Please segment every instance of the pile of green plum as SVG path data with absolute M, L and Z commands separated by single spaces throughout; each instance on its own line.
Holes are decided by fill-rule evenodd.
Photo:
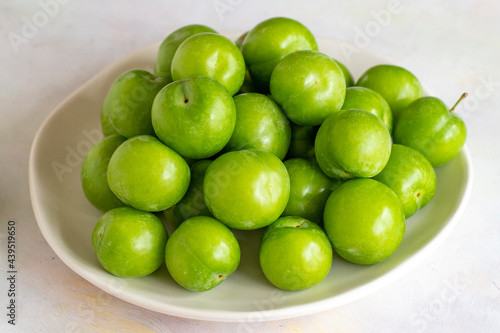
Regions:
M 204 291 L 214 288 L 237 269 L 240 261 L 240 246 L 233 231 L 265 228 L 260 243 L 259 259 L 262 273 L 276 287 L 287 290 L 298 290 L 310 287 L 322 281 L 331 270 L 333 251 L 349 262 L 366 265 L 383 261 L 397 250 L 405 234 L 406 220 L 430 201 L 436 192 L 435 168 L 453 159 L 464 145 L 466 130 L 464 123 L 436 97 L 426 97 L 419 81 L 412 73 L 398 66 L 383 64 L 370 68 L 355 82 L 347 67 L 318 50 L 316 39 L 303 24 L 288 18 L 274 18 L 261 22 L 234 42 L 203 25 L 189 25 L 172 32 L 159 47 L 154 73 L 135 69 L 119 75 L 110 88 L 101 110 L 101 125 L 105 137 L 89 150 L 82 167 L 81 179 L 85 195 L 94 206 L 104 212 L 92 232 L 92 244 L 99 262 L 110 273 L 124 278 L 149 275 L 164 263 L 173 279 L 187 290 Z M 175 228 L 169 237 L 163 220 Z

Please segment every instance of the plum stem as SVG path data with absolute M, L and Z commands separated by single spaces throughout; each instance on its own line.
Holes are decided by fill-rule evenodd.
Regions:
M 454 110 L 462 100 L 468 96 L 468 93 L 464 92 L 466 93 L 463 93 L 456 103 L 454 105 L 449 111 L 450 114 L 453 113 Z

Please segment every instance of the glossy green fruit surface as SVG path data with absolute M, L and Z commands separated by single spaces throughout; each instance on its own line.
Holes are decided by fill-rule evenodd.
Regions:
M 126 141 L 116 149 L 109 162 L 107 175 L 109 187 L 118 198 L 125 203 L 139 210 L 155 212 L 165 210 L 180 201 L 186 192 L 190 182 L 190 172 L 189 167 L 183 158 L 173 150 L 163 144 L 155 137 L 145 135 L 134 137 Z
M 281 218 L 266 228 L 261 241 L 259 258 L 261 267 L 267 279 L 278 288 L 286 290 L 299 290 L 311 287 L 324 279 L 329 272 L 332 265 L 332 249 L 330 241 L 324 231 L 314 223 L 300 217 L 289 216 Z
M 338 60 L 334 59 L 335 61 L 341 69 L 344 75 L 345 80 L 346 84 L 346 87 L 349 87 L 354 86 L 354 80 L 352 74 L 346 66 Z
M 285 216 L 299 216 L 323 226 L 323 214 L 326 201 L 333 190 L 340 185 L 340 181 L 331 179 L 324 174 L 315 162 L 299 158 L 293 158 L 284 162 L 290 177 L 290 197 L 287 205 L 282 215 Z
M 210 157 L 220 151 L 229 141 L 233 133 L 236 122 L 236 111 L 233 98 L 221 84 L 215 80 L 208 77 L 201 76 L 173 82 L 160 91 L 154 101 L 152 109 L 152 120 L 154 131 L 161 141 L 184 157 L 195 159 L 202 159 Z
M 286 56 L 277 64 L 272 73 L 270 81 L 270 91 L 273 98 L 283 109 L 291 121 L 299 125 L 308 126 L 320 125 L 328 116 L 340 110 L 344 102 L 346 87 L 345 79 L 342 70 L 335 61 L 325 54 L 315 51 L 297 51 Z
M 130 207 L 120 207 L 108 211 L 100 218 L 95 227 L 92 234 L 92 244 L 98 259 L 102 266 L 109 272 L 115 275 L 123 277 L 138 277 L 148 275 L 152 273 L 162 265 L 164 258 L 164 251 L 168 236 L 167 232 L 163 224 L 154 214 L 137 210 Z
M 176 229 L 168 241 L 165 250 L 165 260 L 168 271 L 177 283 L 190 291 L 206 291 L 215 288 L 237 269 L 240 261 L 240 248 L 237 239 L 227 227 L 218 221 L 210 217 L 198 216 L 186 220 Z
M 108 117 L 110 122 L 117 132 L 121 135 L 128 138 L 139 135 L 154 135 L 154 132 L 151 120 L 151 108 L 156 94 L 169 82 L 164 78 L 158 77 L 144 70 L 131 70 L 122 74 L 115 80 L 110 89 L 103 107 L 108 109 L 103 111 L 104 115 Z
M 417 78 L 410 72 L 402 67 L 391 65 L 377 65 L 367 70 L 358 80 L 356 85 L 365 87 L 373 90 L 377 92 L 386 100 L 390 107 L 393 114 L 393 119 L 396 119 L 401 111 L 412 102 L 424 95 L 423 87 Z
M 234 99 L 236 110 L 236 123 L 234 131 L 231 138 L 225 148 L 226 151 L 230 151 L 254 148 L 260 150 L 269 152 L 275 155 L 280 159 L 284 158 L 289 148 L 291 137 L 291 130 L 289 121 L 276 103 L 271 99 L 264 95 L 256 93 L 247 93 L 235 96 Z
M 208 209 L 205 203 L 203 193 L 203 183 L 205 174 L 207 169 L 212 162 L 211 160 L 202 160 L 195 163 L 190 167 L 191 173 L 191 181 L 188 190 L 182 199 L 175 205 L 174 214 L 178 223 L 182 223 L 186 219 L 196 216 L 203 216 L 214 217 Z
M 387 258 L 397 250 L 403 238 L 406 227 L 403 209 L 400 201 L 394 192 L 387 186 L 373 179 L 354 179 L 344 183 L 332 192 L 326 204 L 324 215 L 324 226 L 336 252 L 345 259 L 351 262 L 359 264 L 374 264 Z
M 281 160 L 273 154 L 255 149 L 228 152 L 215 159 L 206 171 L 203 187 L 205 201 L 209 209 L 217 219 L 232 228 L 245 230 L 258 229 L 266 226 L 277 220 L 286 207 L 290 193 L 290 179 L 286 168 Z
M 158 76 L 165 77 L 169 83 L 172 81 L 171 68 L 172 60 L 176 51 L 181 43 L 188 38 L 196 34 L 204 32 L 209 32 L 216 33 L 216 31 L 209 27 L 198 24 L 185 26 L 171 33 L 164 39 L 159 48 L 157 56 L 157 61 L 155 67 L 155 74 Z
M 357 87 L 351 87 L 346 89 L 346 95 L 342 109 L 346 110 L 351 109 L 357 109 L 369 112 L 379 117 L 387 127 L 391 134 L 393 130 L 393 121 L 392 112 L 388 104 L 382 96 L 376 92 L 370 89 L 356 86 Z
M 390 158 L 385 168 L 373 178 L 383 183 L 393 190 L 401 201 L 405 214 L 405 218 L 409 218 L 418 210 L 424 207 L 433 198 L 436 191 L 436 177 L 434 169 L 428 160 L 421 154 L 417 151 L 404 145 L 394 144 L 392 148 Z
M 109 117 L 109 107 L 105 106 L 104 106 L 107 102 L 107 99 L 105 99 L 104 104 L 102 108 L 101 110 L 100 119 L 101 129 L 105 137 L 106 136 L 115 135 L 119 135 L 118 131 L 114 128 Z
M 110 190 L 107 179 L 107 171 L 109 162 L 114 152 L 127 139 L 118 135 L 112 135 L 106 137 L 95 144 L 88 152 L 83 163 L 81 173 L 82 188 L 86 197 L 93 206 L 104 212 L 114 208 L 127 206 Z
M 246 67 L 244 59 L 239 48 L 229 39 L 221 35 L 214 33 L 199 33 L 188 38 L 179 46 L 173 57 L 171 71 L 173 80 L 176 81 L 198 76 L 206 76 L 216 80 L 222 84 L 228 91 L 232 95 L 236 94 L 242 85 L 244 80 Z
M 255 83 L 261 86 L 264 90 L 268 89 L 271 75 L 275 66 L 287 55 L 293 52 L 301 50 L 312 50 L 317 51 L 318 47 L 315 39 L 311 32 L 301 23 L 293 19 L 281 17 L 276 17 L 261 22 L 249 31 L 242 45 L 242 52 L 250 74 Z
M 315 156 L 314 147 L 316 134 L 319 127 L 311 126 L 302 126 L 292 123 L 291 124 L 291 141 L 289 149 L 286 157 L 287 159 L 296 158 L 312 159 L 315 160 Z
M 392 142 L 387 126 L 376 116 L 366 111 L 354 110 L 343 110 L 332 115 L 321 125 L 316 137 L 315 146 L 316 159 L 323 172 L 331 178 L 344 179 L 373 177 L 383 169 L 389 160 Z
M 433 97 L 423 97 L 410 104 L 406 109 L 402 111 L 396 123 L 394 133 L 394 139 L 395 143 L 406 145 L 418 151 L 424 155 L 434 167 L 438 167 L 450 161 L 457 156 L 465 143 L 467 134 L 466 126 L 462 119 L 449 111 L 446 105 L 440 99 Z

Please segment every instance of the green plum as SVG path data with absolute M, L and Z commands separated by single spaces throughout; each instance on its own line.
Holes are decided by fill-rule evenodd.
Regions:
M 104 107 L 108 109 L 103 111 L 109 118 L 112 125 L 120 135 L 129 138 L 139 135 L 155 135 L 151 121 L 151 109 L 153 101 L 156 95 L 168 82 L 165 78 L 158 77 L 144 70 L 130 70 L 120 75 L 113 83 L 108 93 Z
M 262 270 L 267 279 L 277 287 L 286 290 L 299 290 L 308 288 L 322 281 L 328 274 L 332 265 L 332 246 L 325 232 L 316 224 L 301 217 L 293 216 L 289 216 L 281 218 L 266 228 L 261 241 L 259 257 Z
M 81 176 L 82 187 L 86 197 L 93 206 L 104 212 L 113 208 L 127 206 L 110 190 L 107 179 L 107 171 L 109 162 L 114 152 L 127 139 L 118 135 L 110 135 L 99 141 L 89 150 L 82 165 Z
M 394 144 L 392 148 L 390 158 L 385 168 L 378 174 L 373 179 L 380 181 L 392 189 L 401 201 L 406 219 L 413 215 L 416 211 L 424 207 L 434 196 L 436 189 L 436 177 L 434 169 L 428 160 L 421 154 L 417 151 L 404 145 Z
M 454 114 L 453 111 L 460 101 L 468 95 L 464 94 L 450 111 L 440 99 L 433 97 L 423 97 L 415 101 L 402 111 L 395 125 L 394 134 L 394 139 L 395 143 L 406 145 L 422 153 L 434 167 L 441 166 L 455 158 L 462 148 L 465 143 L 467 133 L 466 126 L 462 119 Z
M 111 157 L 108 167 L 107 179 L 110 188 L 121 201 L 137 209 L 147 211 L 156 212 L 164 210 L 174 205 L 181 200 L 188 188 L 190 181 L 190 170 L 188 165 L 182 157 L 173 150 L 162 143 L 155 137 L 143 135 L 130 138 L 118 147 Z
M 271 99 L 264 95 L 256 93 L 247 93 L 234 96 L 234 101 L 236 109 L 236 124 L 231 138 L 225 148 L 225 151 L 230 151 L 254 148 L 272 153 L 282 160 L 284 158 L 289 148 L 291 137 L 291 132 L 290 123 L 278 105 Z
M 340 110 L 344 101 L 346 89 L 345 79 L 341 69 L 335 61 L 325 54 L 315 51 L 297 51 L 286 56 L 277 64 L 272 73 L 270 81 L 270 91 L 276 102 L 281 105 L 290 120 L 299 125 L 308 126 L 320 125 L 328 116 Z
M 315 39 L 313 35 L 304 25 L 297 21 L 289 18 L 277 17 L 263 21 L 250 30 L 243 42 L 242 48 L 242 52 L 249 71 L 252 78 L 262 89 L 267 90 L 274 67 L 287 55 L 293 52 L 301 50 L 310 50 L 317 51 L 318 47 Z
M 228 91 L 232 95 L 236 94 L 239 90 L 243 83 L 246 69 L 244 59 L 240 50 L 232 41 L 221 35 L 214 33 L 199 33 L 188 38 L 179 46 L 172 60 L 172 66 L 171 68 L 173 80 L 181 80 L 197 76 L 206 76 L 214 79 L 220 82 Z
M 199 76 L 173 82 L 160 91 L 154 101 L 152 109 L 152 121 L 154 130 L 159 139 L 184 157 L 195 159 L 204 159 L 217 153 L 228 143 L 234 131 L 236 120 L 236 111 L 233 99 L 226 89 L 217 81 L 208 77 Z
M 296 158 L 312 159 L 315 160 L 315 156 L 314 147 L 316 134 L 319 127 L 309 126 L 301 126 L 291 122 L 291 141 L 289 149 L 286 157 L 287 159 Z
M 173 209 L 173 211 L 178 223 L 181 223 L 187 219 L 196 216 L 207 216 L 211 217 L 213 216 L 206 206 L 203 195 L 203 184 L 205 173 L 208 167 L 213 162 L 210 160 L 202 160 L 193 164 L 190 169 L 191 171 L 191 181 L 188 190 L 184 196 L 176 205 Z
M 371 113 L 379 117 L 387 127 L 391 134 L 393 130 L 393 121 L 392 112 L 388 104 L 380 94 L 368 88 L 355 86 L 346 89 L 346 95 L 342 109 L 348 110 L 349 109 L 360 109 Z
M 209 32 L 216 33 L 216 31 L 209 27 L 198 24 L 185 26 L 171 33 L 164 39 L 159 48 L 157 56 L 157 61 L 155 67 L 155 74 L 158 76 L 165 77 L 169 83 L 172 81 L 171 68 L 172 59 L 180 44 L 188 38 L 196 34 L 204 32 Z
M 92 244 L 98 259 L 101 264 L 108 272 L 121 277 L 137 277 L 149 275 L 159 268 L 162 264 L 164 259 L 164 251 L 168 236 L 165 226 L 162 223 L 154 214 L 137 210 L 130 207 L 120 207 L 108 211 L 99 219 L 92 233 Z
M 206 172 L 203 187 L 205 202 L 208 208 L 217 219 L 231 228 L 246 230 L 256 229 L 264 227 L 277 220 L 286 207 L 290 193 L 290 181 L 288 173 L 282 161 L 274 154 L 254 149 L 227 152 L 219 157 L 208 167 Z
M 368 69 L 358 80 L 356 85 L 365 87 L 373 90 L 377 92 L 386 100 L 390 107 L 393 114 L 393 119 L 396 119 L 401 111 L 403 109 L 412 102 L 424 95 L 423 87 L 417 78 L 410 72 L 402 67 L 391 65 L 378 65 Z
M 346 87 L 349 87 L 354 86 L 354 80 L 352 74 L 346 66 L 338 60 L 334 59 L 335 61 L 342 71 L 343 72 L 346 84 Z
M 244 40 L 246 37 L 248 33 L 248 31 L 240 35 L 237 39 L 236 41 L 235 39 L 235 44 L 241 51 Z
M 387 258 L 397 250 L 403 238 L 406 226 L 402 204 L 396 195 L 389 187 L 373 179 L 355 179 L 345 182 L 333 191 L 326 203 L 324 214 L 324 226 L 336 252 L 345 259 L 353 263 L 367 265 L 379 262 Z
M 207 291 L 217 286 L 221 283 L 237 269 L 240 261 L 240 249 L 238 241 L 232 232 L 223 224 L 211 217 L 197 216 L 186 220 L 173 232 L 165 248 L 165 260 L 168 271 L 176 282 L 186 289 L 193 291 Z
M 102 131 L 105 137 L 106 136 L 115 135 L 119 135 L 118 131 L 114 128 L 109 117 L 109 107 L 105 106 L 104 105 L 101 109 L 100 118 L 100 122 Z M 108 100 L 106 97 L 104 104 L 106 104 Z
M 323 212 L 327 199 L 334 189 L 340 185 L 340 181 L 331 179 L 325 175 L 315 163 L 301 158 L 285 160 L 284 164 L 289 174 L 290 180 L 290 195 L 288 203 L 282 215 L 285 216 L 299 216 L 323 226 Z
M 250 72 L 246 68 L 244 81 L 238 92 L 240 94 L 252 92 L 257 92 L 259 91 L 259 87 L 254 83 L 251 77 Z M 241 51 L 244 40 L 249 32 L 244 32 L 235 42 L 235 43 Z
M 366 111 L 351 109 L 334 113 L 319 127 L 315 142 L 315 152 L 318 164 L 324 173 L 331 178 L 345 179 L 373 177 L 383 169 L 389 160 L 392 143 L 391 137 L 387 128 L 380 118 Z

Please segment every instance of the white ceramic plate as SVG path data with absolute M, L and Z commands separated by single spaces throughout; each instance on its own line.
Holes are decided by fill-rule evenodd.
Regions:
M 242 257 L 239 269 L 218 287 L 208 292 L 198 293 L 188 291 L 177 285 L 169 275 L 164 264 L 158 271 L 147 277 L 126 279 L 112 276 L 103 269 L 98 262 L 91 246 L 91 232 L 101 213 L 86 200 L 80 185 L 80 172 L 84 154 L 100 136 L 100 111 L 102 103 L 110 85 L 119 74 L 129 69 L 140 68 L 152 71 L 159 42 L 141 48 L 105 70 L 86 83 L 68 98 L 46 119 L 35 138 L 30 157 L 30 189 L 33 208 L 40 229 L 46 240 L 64 263 L 81 276 L 103 290 L 119 298 L 142 307 L 163 313 L 185 318 L 216 321 L 248 322 L 281 319 L 306 315 L 326 310 L 365 296 L 392 282 L 406 273 L 434 251 L 450 232 L 459 219 L 470 193 L 472 178 L 470 158 L 466 147 L 451 163 L 437 169 L 438 188 L 435 197 L 428 206 L 407 221 L 407 229 L 404 240 L 395 254 L 383 262 L 370 266 L 361 266 L 348 263 L 335 256 L 330 274 L 323 281 L 310 289 L 296 292 L 287 292 L 279 290 L 267 282 L 259 267 L 258 258 L 258 245 L 261 231 L 243 232 L 236 233 L 242 247 Z M 356 79 L 368 68 L 379 63 L 391 63 L 390 60 L 336 40 L 319 39 L 320 50 L 341 61 L 351 70 Z M 227 34 L 233 40 L 239 34 Z M 354 50 L 349 59 L 345 57 Z

